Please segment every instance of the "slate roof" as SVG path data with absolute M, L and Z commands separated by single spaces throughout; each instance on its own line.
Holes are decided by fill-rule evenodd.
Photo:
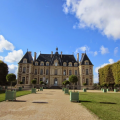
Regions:
M 40 65 L 40 62 L 43 61 L 44 63 L 48 61 L 50 64 L 51 65 L 53 65 L 55 59 L 56 60 L 57 59 L 60 66 L 62 66 L 64 61 L 65 62 L 67 63 L 67 66 L 69 62 L 72 62 L 74 66 L 75 61 L 76 62 L 77 62 L 74 56 L 75 55 L 66 55 L 62 54 L 62 59 L 61 56 L 57 51 L 56 53 L 52 55 L 52 56 L 51 58 L 51 54 L 40 54 L 37 59 L 36 61 L 38 62 L 38 65 Z M 46 65 L 45 63 L 44 65 Z
M 20 61 L 19 63 L 23 63 L 23 59 L 26 58 L 27 59 L 27 63 L 32 63 L 30 62 L 34 60 L 33 59 L 31 55 L 32 54 L 27 51 L 26 53 Z
M 85 54 L 81 57 L 80 64 L 83 65 L 84 65 L 84 61 L 88 60 L 89 61 L 89 65 L 93 65 L 89 58 L 88 57 L 86 53 L 83 53 Z

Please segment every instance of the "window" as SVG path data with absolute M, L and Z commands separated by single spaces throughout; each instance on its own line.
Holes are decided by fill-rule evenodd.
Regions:
M 87 65 L 89 65 L 89 62 L 87 61 L 84 63 Z
M 46 73 L 46 75 L 48 75 L 48 71 L 49 72 L 47 68 Z
M 27 63 L 27 60 L 23 60 L 23 63 Z
M 57 66 L 57 62 L 55 62 L 55 66 Z
M 40 74 L 41 75 L 43 75 L 43 69 L 41 69 Z
M 37 73 L 37 69 L 35 69 L 35 76 Z
M 77 67 L 77 63 L 73 65 L 75 66 L 76 67 Z
M 35 65 L 37 66 L 38 64 L 36 61 Z
M 41 66 L 43 66 L 44 65 L 42 61 Z
M 22 77 L 22 81 L 24 85 L 25 83 L 25 77 Z
M 72 66 L 71 62 L 70 64 L 69 62 L 69 66 Z
M 64 63 L 63 66 L 66 66 L 66 63 Z
M 86 84 L 89 85 L 89 82 L 87 78 L 86 80 Z
M 42 77 L 41 79 L 40 77 L 40 81 L 43 81 Z
M 21 66 L 19 69 L 19 72 L 21 72 Z
M 63 75 L 66 75 L 66 70 L 64 70 Z
M 26 67 L 23 67 L 23 73 L 27 72 L 26 71 Z
M 49 66 L 49 63 L 46 63 L 46 66 Z
M 88 69 L 86 69 L 86 75 L 88 75 Z
M 75 70 L 75 75 L 77 75 L 77 70 Z
M 48 78 L 46 78 L 46 84 L 48 84 Z
M 69 71 L 69 75 L 72 75 L 72 71 L 70 69 Z
M 55 69 L 55 75 L 57 75 L 57 69 Z

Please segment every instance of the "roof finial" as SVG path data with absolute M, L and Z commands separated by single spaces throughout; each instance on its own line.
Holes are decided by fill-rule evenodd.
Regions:
M 58 47 L 56 47 L 56 52 L 58 52 Z
M 27 51 L 28 53 L 28 48 Z
M 41 55 L 41 50 L 40 53 Z
M 85 49 L 85 53 L 86 55 L 86 51 Z

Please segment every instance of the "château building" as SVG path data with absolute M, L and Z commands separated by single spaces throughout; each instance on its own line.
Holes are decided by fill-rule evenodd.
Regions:
M 88 89 L 93 89 L 93 65 L 86 53 L 82 53 L 80 62 L 79 59 L 79 53 L 77 53 L 77 61 L 74 56 L 75 55 L 70 55 L 62 54 L 62 51 L 59 55 L 58 50 L 58 48 L 56 48 L 56 53 L 55 51 L 54 55 L 52 51 L 51 54 L 41 54 L 41 52 L 37 59 L 36 56 L 36 52 L 34 52 L 34 59 L 33 61 L 32 54 L 30 51 L 27 51 L 25 55 L 23 57 L 18 64 L 18 78 L 17 82 L 18 86 L 20 85 L 19 82 L 21 81 L 25 84 L 22 84 L 26 87 L 31 87 L 32 83 L 31 84 L 32 79 L 36 79 L 37 81 L 37 85 L 42 81 L 46 82 L 48 88 L 55 86 L 57 86 L 62 87 L 62 83 L 64 80 L 68 80 L 70 75 L 75 75 L 78 77 L 78 81 L 75 85 L 76 90 L 77 89 L 81 89 L 84 87 L 82 83 L 86 83 Z M 72 86 L 70 83 L 69 88 L 72 88 Z

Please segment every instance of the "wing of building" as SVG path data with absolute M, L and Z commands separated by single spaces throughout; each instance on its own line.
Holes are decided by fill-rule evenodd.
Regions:
M 46 82 L 48 88 L 50 88 L 54 86 L 62 87 L 62 82 L 65 80 L 69 80 L 69 76 L 72 75 L 76 75 L 78 78 L 78 82 L 75 84 L 75 88 L 78 89 L 83 89 L 83 83 L 86 83 L 88 89 L 93 89 L 93 65 L 86 53 L 82 53 L 80 62 L 79 59 L 79 52 L 77 55 L 77 61 L 74 56 L 75 55 L 68 55 L 62 54 L 62 51 L 59 55 L 58 50 L 58 48 L 56 48 L 56 53 L 55 51 L 54 55 L 52 51 L 51 54 L 40 54 L 37 59 L 36 56 L 36 51 L 34 54 L 34 59 L 33 61 L 32 54 L 32 53 L 27 51 L 25 55 L 23 57 L 18 64 L 18 83 L 18 87 L 21 80 L 24 84 L 23 85 L 27 87 L 31 87 L 32 83 L 31 84 L 32 79 L 36 79 L 37 81 L 37 85 L 39 85 L 40 81 L 42 81 Z M 70 85 L 69 88 L 72 88 L 72 85 Z

